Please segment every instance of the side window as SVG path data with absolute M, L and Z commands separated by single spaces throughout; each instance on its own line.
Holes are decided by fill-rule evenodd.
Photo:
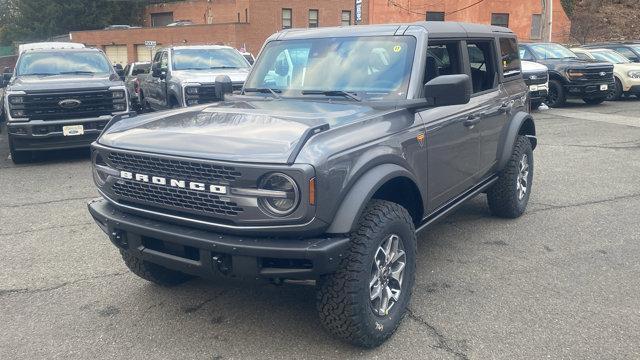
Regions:
M 535 61 L 535 59 L 533 55 L 527 48 L 520 46 L 519 49 L 519 53 L 521 60 L 530 61 Z
M 496 68 L 494 58 L 495 60 L 493 41 L 468 41 L 467 46 L 469 57 L 470 72 L 472 80 L 473 89 L 473 93 L 477 93 L 489 90 L 497 87 L 498 74 Z
M 518 52 L 517 43 L 515 38 L 502 38 L 499 40 L 501 51 L 501 60 L 503 72 L 504 77 L 512 77 L 521 74 L 521 68 L 520 57 Z
M 427 52 L 427 57 L 425 69 L 425 83 L 439 76 L 443 75 L 464 74 L 460 53 L 460 43 L 457 41 L 448 41 L 450 42 L 432 43 L 428 45 Z
M 160 62 L 160 68 L 163 70 L 167 70 L 168 68 L 168 54 L 165 50 L 163 53 L 162 51 Z
M 637 59 L 637 56 L 629 49 L 625 47 L 619 47 L 614 50 L 620 53 L 626 57 L 632 60 Z

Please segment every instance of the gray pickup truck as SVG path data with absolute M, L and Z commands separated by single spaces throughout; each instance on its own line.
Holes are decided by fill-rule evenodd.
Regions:
M 105 55 L 101 50 L 86 48 L 80 44 L 64 43 L 60 49 L 56 43 L 39 43 L 32 46 L 20 45 L 26 49 L 21 52 L 13 73 L 8 81 L 4 79 L 0 85 L 5 86 L 4 109 L 10 151 L 13 162 L 18 163 L 29 161 L 34 151 L 87 147 L 94 141 L 112 118 L 129 112 L 129 103 L 126 88 Z
M 160 110 L 198 105 L 217 101 L 214 81 L 217 75 L 227 75 L 231 80 L 235 90 L 241 89 L 250 69 L 250 64 L 236 49 L 226 46 L 205 45 L 201 46 L 177 46 L 161 49 L 155 54 L 149 74 L 139 75 L 140 85 L 140 100 L 145 110 Z
M 314 280 L 318 290 L 317 307 L 322 324 L 337 336 L 359 346 L 376 347 L 392 335 L 406 313 L 415 279 L 417 240 L 439 220 L 476 195 L 485 193 L 493 215 L 512 219 L 524 214 L 533 186 L 533 151 L 537 143 L 534 121 L 528 111 L 528 90 L 522 78 L 516 36 L 506 28 L 448 22 L 424 22 L 404 25 L 380 25 L 283 31 L 268 38 L 241 93 L 212 104 L 113 121 L 93 146 L 94 179 L 102 197 L 88 203 L 90 214 L 118 249 L 130 270 L 141 278 L 166 286 L 179 284 L 195 276 L 264 278 L 279 283 L 288 280 Z M 221 76 L 215 86 L 230 93 L 229 80 Z

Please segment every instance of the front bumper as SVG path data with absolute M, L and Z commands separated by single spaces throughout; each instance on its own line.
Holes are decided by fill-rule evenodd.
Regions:
M 11 137 L 14 148 L 18 151 L 51 150 L 87 147 L 96 140 L 104 128 L 111 119 L 111 115 L 97 118 L 64 120 L 33 120 L 26 122 L 7 122 L 7 130 Z M 63 126 L 83 125 L 84 131 L 84 135 L 65 136 L 63 132 Z
M 604 97 L 608 95 L 610 91 L 614 90 L 615 84 L 612 80 L 612 82 L 602 81 L 604 82 L 597 83 L 583 84 L 577 85 L 571 84 L 565 85 L 566 94 L 568 98 L 580 98 L 591 97 L 595 98 L 600 97 Z M 601 89 L 605 84 L 607 89 Z
M 211 277 L 220 275 L 248 277 L 299 279 L 315 279 L 321 275 L 334 272 L 349 248 L 349 237 L 324 237 L 301 239 L 289 239 L 246 237 L 212 232 L 163 222 L 133 215 L 118 210 L 103 199 L 95 199 L 88 204 L 89 211 L 100 228 L 107 234 L 114 245 L 143 260 L 186 273 L 202 277 Z
M 630 87 L 626 92 L 630 94 L 640 95 L 640 85 L 634 85 Z

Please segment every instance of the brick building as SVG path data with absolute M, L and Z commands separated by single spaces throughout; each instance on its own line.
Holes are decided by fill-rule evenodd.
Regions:
M 102 48 L 113 62 L 123 64 L 128 62 L 149 60 L 153 50 L 146 47 L 144 41 L 155 41 L 158 45 L 225 44 L 257 54 L 267 36 L 284 28 L 294 27 L 298 28 L 397 22 L 411 22 L 421 20 L 446 20 L 505 25 L 513 29 L 522 40 L 542 39 L 542 0 L 432 0 L 428 1 L 422 0 L 187 0 L 171 3 L 150 5 L 145 9 L 143 27 L 135 29 L 82 31 L 70 33 L 72 41 Z M 568 31 L 569 21 L 563 11 L 559 0 L 554 0 L 553 40 L 563 41 Z M 166 25 L 179 20 L 190 20 L 194 25 L 173 27 Z

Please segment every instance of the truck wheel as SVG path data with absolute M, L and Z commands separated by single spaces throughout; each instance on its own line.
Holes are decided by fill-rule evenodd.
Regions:
M 609 93 L 606 98 L 607 101 L 614 101 L 618 100 L 622 97 L 623 93 L 623 88 L 621 83 L 619 79 L 615 77 L 615 83 L 614 87 Z
M 487 193 L 488 204 L 491 212 L 494 216 L 509 218 L 516 218 L 522 215 L 526 208 L 531 192 L 533 176 L 533 153 L 530 141 L 524 136 L 518 135 L 512 155 L 507 164 L 500 174 L 498 180 Z
M 563 106 L 566 102 L 566 95 L 562 84 L 557 80 L 549 80 L 549 88 L 547 97 L 545 103 L 550 107 L 559 107 Z
M 15 150 L 15 148 L 12 137 L 9 134 L 8 138 L 10 154 L 13 163 L 17 165 L 27 163 L 31 161 L 32 159 L 32 152 L 30 151 L 19 151 Z
M 193 278 L 194 277 L 178 271 L 168 269 L 156 264 L 150 263 L 132 255 L 127 251 L 121 250 L 120 253 L 126 265 L 130 271 L 141 278 L 159 285 L 168 287 L 181 284 Z
M 322 276 L 318 282 L 317 307 L 321 322 L 326 329 L 338 337 L 358 346 L 371 348 L 380 345 L 394 333 L 404 316 L 410 300 L 415 278 L 416 250 L 416 241 L 414 225 L 411 217 L 406 209 L 399 205 L 388 201 L 372 200 L 364 211 L 356 231 L 351 234 L 351 242 L 349 253 L 343 258 L 338 271 L 333 274 Z
M 598 105 L 604 102 L 607 98 L 605 97 L 597 97 L 595 98 L 583 98 L 583 100 L 586 104 L 593 105 Z

